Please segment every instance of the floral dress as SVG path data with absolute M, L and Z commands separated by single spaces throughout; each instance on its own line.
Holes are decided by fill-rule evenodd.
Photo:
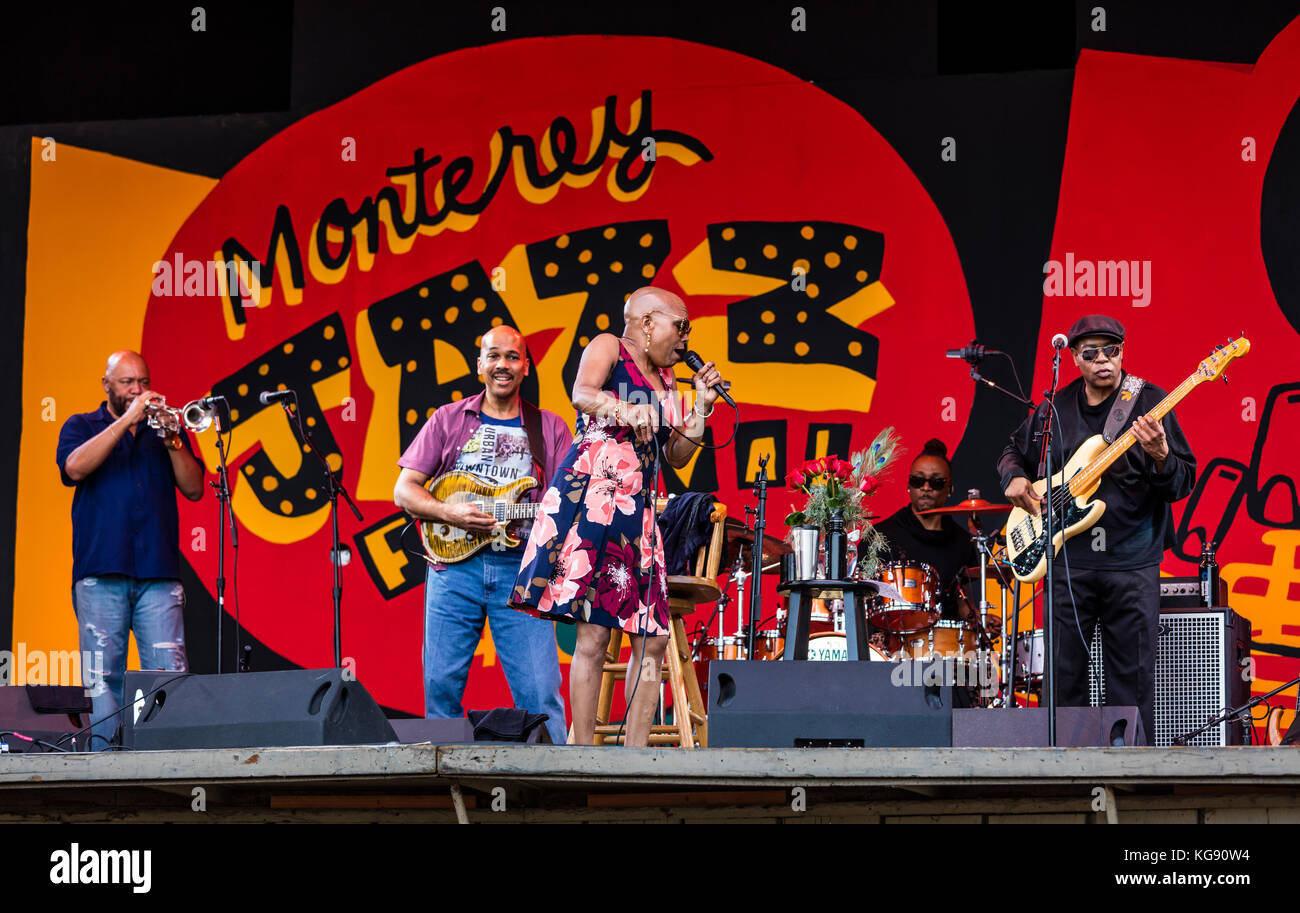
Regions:
M 529 535 L 511 602 L 512 607 L 540 617 L 569 622 L 580 620 L 636 634 L 667 635 L 669 623 L 663 549 L 647 498 L 654 483 L 655 443 L 637 444 L 634 429 L 579 413 L 575 439 L 544 496 Z M 602 389 L 630 402 L 662 402 L 664 419 L 656 437 L 661 448 L 681 420 L 676 396 L 661 397 L 646 381 L 620 339 L 620 355 Z M 674 392 L 675 380 L 671 370 L 659 369 L 664 391 Z

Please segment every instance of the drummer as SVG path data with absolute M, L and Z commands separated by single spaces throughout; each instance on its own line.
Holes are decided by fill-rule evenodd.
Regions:
M 965 570 L 977 564 L 979 559 L 970 533 L 946 514 L 922 515 L 922 512 L 945 506 L 952 489 L 952 471 L 945 444 L 936 438 L 928 441 L 910 467 L 908 479 L 908 492 L 910 503 L 874 526 L 886 540 L 886 547 L 880 551 L 881 560 L 891 562 L 908 561 L 926 563 L 938 574 L 942 585 L 942 617 L 951 620 L 964 619 L 973 614 L 969 602 L 960 598 L 960 588 L 965 579 Z M 1001 619 L 991 615 L 988 619 L 989 635 L 996 637 L 1000 631 Z

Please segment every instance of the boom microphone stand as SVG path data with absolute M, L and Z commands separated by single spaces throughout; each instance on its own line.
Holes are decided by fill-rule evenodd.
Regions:
M 214 402 L 216 439 L 219 461 L 217 480 L 208 482 L 214 490 L 219 506 L 218 545 L 218 566 L 216 582 L 217 605 L 216 672 L 221 675 L 223 668 L 223 646 L 222 637 L 224 622 L 224 593 L 226 581 L 224 570 L 225 538 L 226 523 L 230 523 L 231 543 L 236 555 L 239 546 L 237 528 L 230 505 L 231 492 L 227 467 L 227 455 L 223 435 L 230 432 L 228 403 L 224 397 L 210 397 Z M 238 600 L 236 600 L 235 638 L 238 645 L 241 630 L 238 612 Z
M 1232 720 L 1238 720 L 1243 723 L 1253 722 L 1251 710 L 1255 707 L 1267 703 L 1268 699 L 1300 683 L 1300 678 L 1295 678 L 1265 694 L 1253 697 L 1245 704 L 1239 707 L 1227 709 L 1212 717 L 1206 724 L 1195 730 L 1174 737 L 1173 744 L 1177 746 L 1188 746 L 1192 740 L 1216 726 Z M 1154 743 L 1154 734 L 1151 738 Z
M 1056 715 L 1055 668 L 1053 644 L 1054 598 L 1053 592 L 1055 547 L 1054 543 L 1056 510 L 1052 479 L 1052 430 L 1055 413 L 1054 401 L 1059 381 L 1059 370 L 1063 346 L 1054 342 L 1054 351 L 1051 388 L 1044 393 L 1048 405 L 1045 428 L 1040 432 L 1045 470 L 1043 477 L 1046 481 L 1044 518 L 1046 541 L 1045 557 L 1046 571 L 1043 597 L 1044 617 L 1044 638 L 1046 673 L 1044 680 L 1044 688 L 1048 712 L 1048 747 L 1056 747 Z

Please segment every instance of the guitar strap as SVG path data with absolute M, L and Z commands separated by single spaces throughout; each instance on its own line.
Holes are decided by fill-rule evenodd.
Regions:
M 1126 374 L 1121 386 L 1117 400 L 1106 421 L 1102 434 L 1106 444 L 1113 443 L 1124 431 L 1128 426 L 1139 395 L 1147 382 L 1133 374 Z
M 528 441 L 533 463 L 539 471 L 538 477 L 538 487 L 544 490 L 550 480 L 547 470 L 546 461 L 546 453 L 539 409 L 532 404 L 520 399 L 522 422 Z

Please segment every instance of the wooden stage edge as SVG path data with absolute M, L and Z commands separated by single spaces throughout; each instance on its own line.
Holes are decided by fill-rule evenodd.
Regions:
M 1027 748 L 777 749 L 641 750 L 486 743 L 435 746 L 427 744 L 359 746 L 0 755 L 0 822 L 33 821 L 117 822 L 467 821 L 476 822 L 685 822 L 734 820 L 755 823 L 894 822 L 1300 823 L 1300 751 L 1294 748 L 1068 749 Z

